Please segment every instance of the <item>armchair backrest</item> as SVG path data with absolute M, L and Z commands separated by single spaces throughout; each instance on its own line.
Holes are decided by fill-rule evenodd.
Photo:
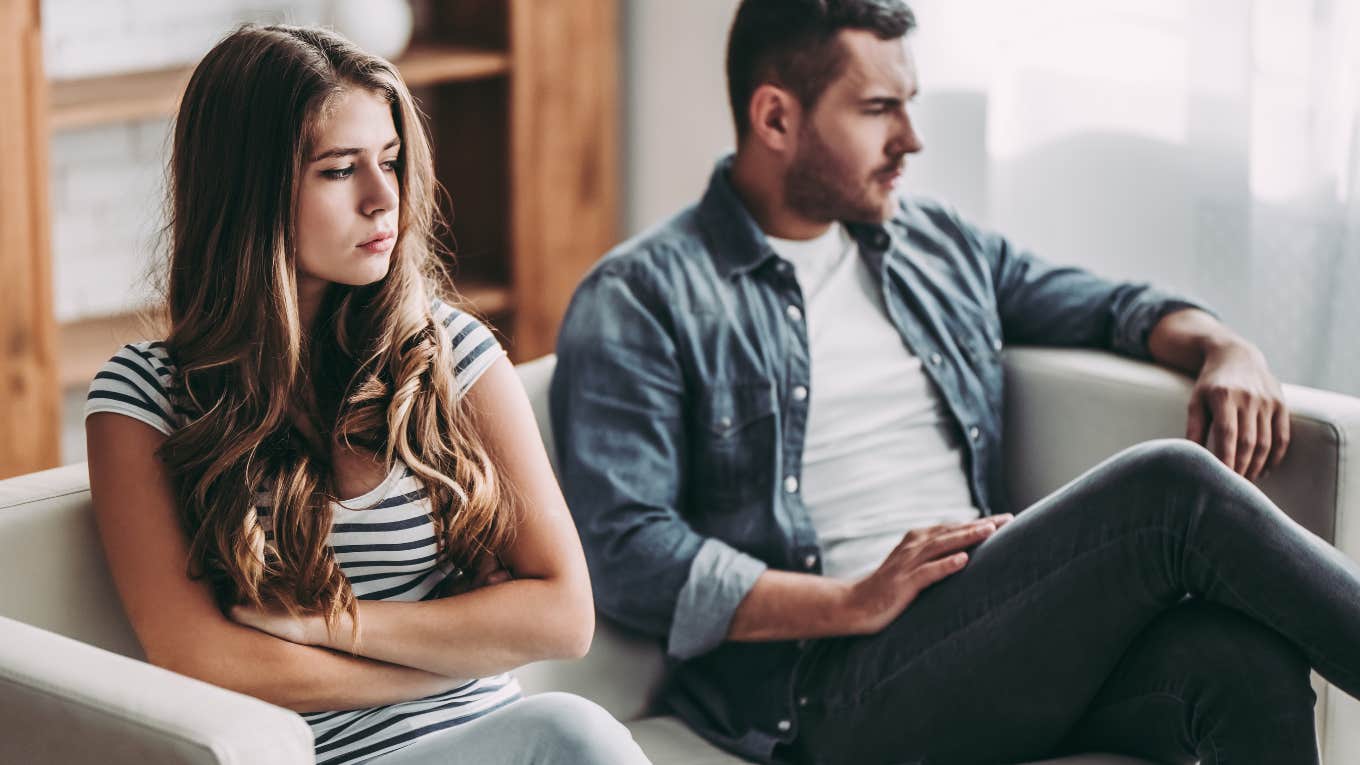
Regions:
M 1100 353 L 1049 349 L 1007 350 L 1006 452 L 1009 487 L 1018 510 L 1120 449 L 1145 439 L 1181 435 L 1189 382 L 1165 370 Z M 0 481 L 0 614 L 130 657 L 141 658 L 143 654 L 120 606 L 95 530 L 84 463 Z M 1267 494 L 1302 523 L 1355 558 L 1360 550 L 1360 461 L 1350 455 L 1360 441 L 1360 399 L 1288 385 L 1285 392 L 1293 411 L 1294 438 L 1288 460 L 1262 485 Z M 600 619 L 591 653 L 579 662 L 540 662 L 516 672 L 528 691 L 571 690 L 594 699 L 624 721 L 647 714 L 664 676 L 664 661 L 659 641 L 638 636 Z M 547 394 L 555 360 L 550 355 L 517 367 L 550 455 L 555 461 Z

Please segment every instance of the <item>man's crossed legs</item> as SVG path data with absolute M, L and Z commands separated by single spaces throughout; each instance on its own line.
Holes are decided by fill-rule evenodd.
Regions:
M 1014 763 L 1081 751 L 1116 751 L 1164 762 L 1317 764 L 1309 666 L 1353 697 L 1360 689 L 1360 567 L 1278 510 L 1260 491 L 1192 442 L 1169 440 L 1145 443 L 1117 455 L 1019 515 L 973 551 L 968 566 L 922 593 L 890 627 L 870 637 L 823 640 L 808 649 L 793 691 L 801 698 L 797 743 L 786 755 L 809 762 L 899 763 Z

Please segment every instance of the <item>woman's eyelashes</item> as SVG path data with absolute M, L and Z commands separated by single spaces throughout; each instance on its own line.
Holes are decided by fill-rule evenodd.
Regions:
M 357 167 L 352 164 L 342 168 L 334 168 L 321 171 L 321 174 L 325 177 L 332 180 L 342 180 L 351 177 Z M 398 159 L 383 161 L 380 165 L 384 172 L 396 173 L 400 167 L 400 160 Z

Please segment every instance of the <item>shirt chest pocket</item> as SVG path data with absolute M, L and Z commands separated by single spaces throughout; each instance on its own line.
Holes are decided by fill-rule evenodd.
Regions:
M 691 455 L 692 474 L 688 483 L 698 512 L 722 512 L 736 510 L 747 503 L 768 498 L 772 492 L 777 452 L 777 397 L 770 381 L 760 381 L 749 383 L 713 383 L 705 392 L 696 410 Z

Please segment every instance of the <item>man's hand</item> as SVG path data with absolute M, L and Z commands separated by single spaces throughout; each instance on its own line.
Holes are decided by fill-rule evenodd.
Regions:
M 855 634 L 868 634 L 878 633 L 899 616 L 923 590 L 962 569 L 967 563 L 968 553 L 963 551 L 982 542 L 1014 518 L 1012 514 L 985 517 L 969 523 L 940 525 L 909 532 L 876 570 L 853 584 L 848 591 L 847 604 Z
M 1230 341 L 1207 350 L 1189 402 L 1186 437 L 1211 449 L 1228 467 L 1252 481 L 1257 480 L 1263 470 L 1277 466 L 1284 457 L 1290 438 L 1289 416 L 1280 384 L 1270 371 L 1263 354 L 1246 341 Z
M 1192 308 L 1174 311 L 1163 316 L 1152 329 L 1147 342 L 1150 355 L 1160 363 L 1197 377 L 1189 404 L 1186 437 L 1211 449 L 1229 468 L 1253 481 L 1266 469 L 1275 468 L 1283 458 L 1289 443 L 1289 417 L 1279 382 L 1270 371 L 1262 353 L 1208 313 Z

